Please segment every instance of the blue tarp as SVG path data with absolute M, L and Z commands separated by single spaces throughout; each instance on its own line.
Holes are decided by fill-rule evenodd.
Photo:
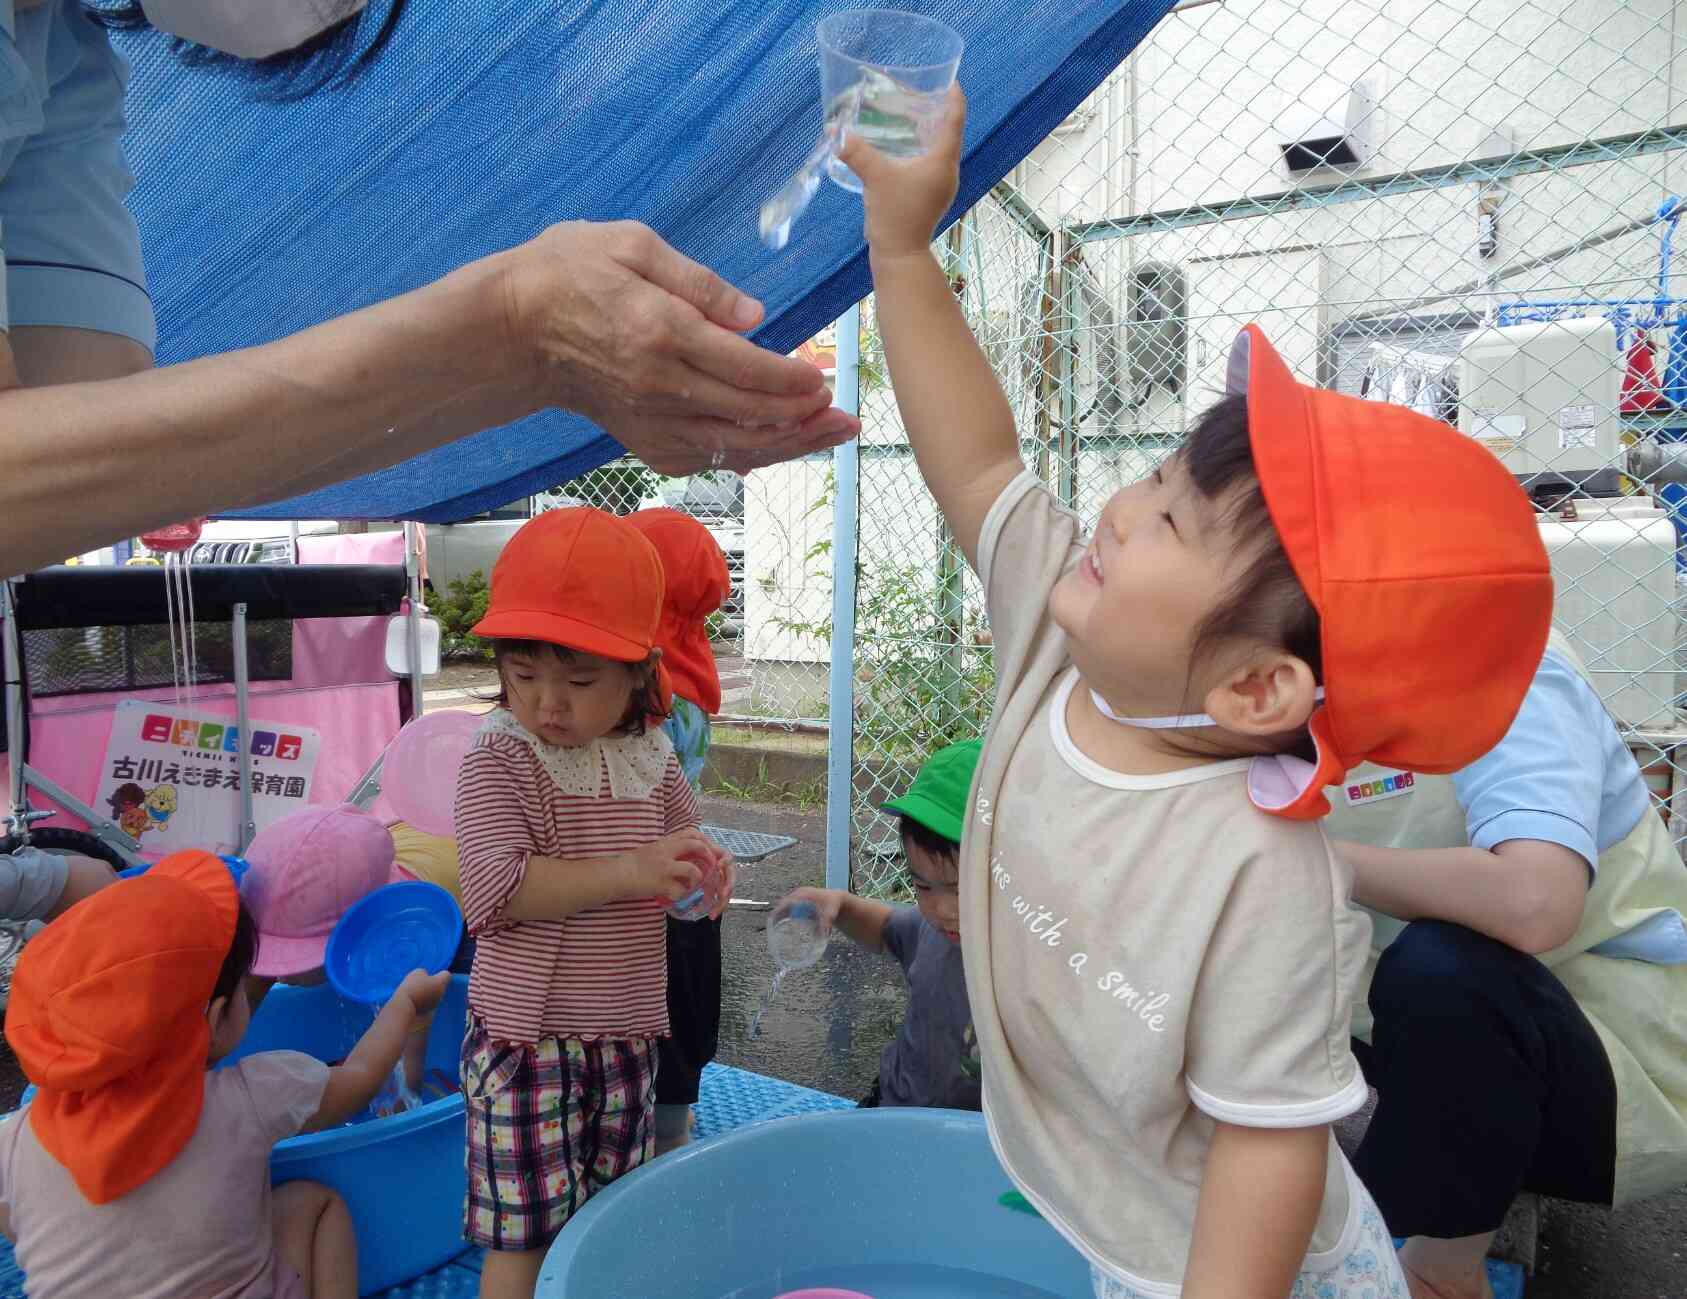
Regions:
M 160 363 L 261 343 L 426 283 L 471 259 L 518 243 L 560 219 L 639 219 L 767 304 L 758 342 L 790 351 L 870 290 L 858 199 L 827 184 L 778 255 L 757 243 L 756 210 L 811 149 L 820 124 L 815 22 L 847 4 L 765 0 L 409 0 L 390 44 L 356 81 L 289 101 L 262 96 L 240 72 L 183 65 L 169 41 L 152 33 L 117 34 L 135 69 L 129 95 L 134 197 L 160 329 Z M 955 27 L 968 41 L 960 76 L 971 101 L 958 213 L 979 199 L 1102 81 L 1171 6 L 1169 0 L 930 0 L 916 8 Z M 249 513 L 248 517 L 460 519 L 569 478 L 620 454 L 620 447 L 585 419 L 551 410 L 460 441 L 387 470 Z

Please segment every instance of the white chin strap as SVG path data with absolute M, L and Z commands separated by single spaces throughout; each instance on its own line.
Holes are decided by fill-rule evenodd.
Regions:
M 1148 729 L 1163 730 L 1186 729 L 1217 726 L 1217 722 L 1207 713 L 1199 713 L 1157 717 L 1129 717 L 1118 714 L 1097 691 L 1090 689 L 1090 696 L 1095 708 L 1105 717 L 1119 724 Z M 1318 687 L 1315 692 L 1315 699 L 1321 703 L 1325 697 L 1324 687 Z

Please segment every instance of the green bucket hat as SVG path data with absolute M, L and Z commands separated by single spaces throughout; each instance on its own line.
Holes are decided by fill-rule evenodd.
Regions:
M 969 792 L 982 747 L 982 739 L 974 739 L 946 746 L 927 759 L 904 794 L 883 806 L 884 811 L 903 814 L 943 837 L 957 843 L 962 840 Z

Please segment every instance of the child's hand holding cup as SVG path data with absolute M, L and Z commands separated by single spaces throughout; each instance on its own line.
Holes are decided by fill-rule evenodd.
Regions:
M 876 260 L 927 253 L 937 225 L 953 204 L 958 188 L 960 159 L 965 120 L 965 97 L 958 84 L 951 85 L 929 150 L 914 157 L 888 157 L 856 134 L 848 135 L 838 157 L 862 180 L 865 211 L 865 232 L 871 257 Z

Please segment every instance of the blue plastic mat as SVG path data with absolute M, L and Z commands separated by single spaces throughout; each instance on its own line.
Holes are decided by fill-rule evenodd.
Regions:
M 432 281 L 474 258 L 515 245 L 563 219 L 639 219 L 767 304 L 758 342 L 789 352 L 869 291 L 859 199 L 827 184 L 778 254 L 758 243 L 757 211 L 811 150 L 822 125 L 815 27 L 841 0 L 602 0 L 587 4 L 536 4 L 526 0 L 408 0 L 384 49 L 354 83 L 279 102 L 235 68 L 184 65 L 170 41 L 148 31 L 115 37 L 132 64 L 125 154 L 139 181 L 133 195 L 159 327 L 158 361 L 172 362 L 271 340 Z M 1170 8 L 1174 0 L 927 0 L 909 6 L 954 26 L 968 42 L 959 75 L 972 104 L 957 214 L 973 204 L 1090 94 Z M 252 517 L 461 519 L 567 479 L 619 454 L 620 448 L 583 418 L 550 410 L 345 484 L 247 513 Z M 382 27 L 392 0 L 370 0 L 366 29 Z

